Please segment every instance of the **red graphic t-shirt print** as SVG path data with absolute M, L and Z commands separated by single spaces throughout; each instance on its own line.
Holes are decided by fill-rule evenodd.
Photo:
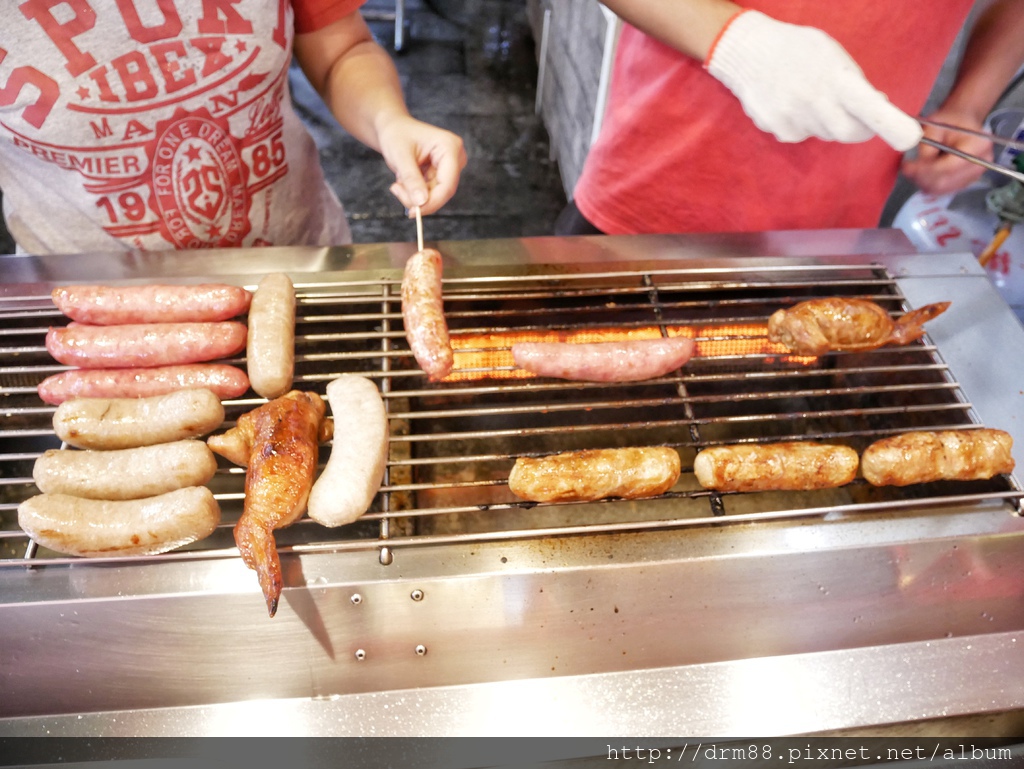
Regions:
M 112 236 L 141 245 L 155 234 L 178 248 L 238 246 L 250 233 L 254 195 L 287 173 L 281 109 L 288 63 L 285 0 L 252 3 L 241 0 L 157 0 L 143 4 L 133 0 L 98 3 L 93 0 L 27 0 L 18 7 L 27 19 L 38 24 L 63 57 L 63 70 L 47 70 L 62 92 L 50 115 L 63 125 L 51 135 L 75 137 L 63 146 L 47 141 L 45 117 L 36 130 L 7 126 L 16 145 L 79 176 L 82 188 L 93 195 L 101 226 Z M 111 27 L 120 32 L 109 40 Z M 278 13 L 266 14 L 269 5 Z
M 157 137 L 150 145 L 151 191 L 150 206 L 157 213 L 163 236 L 180 248 L 239 245 L 249 230 L 249 211 L 251 198 L 246 188 L 247 171 L 235 140 L 231 136 L 225 121 L 218 121 L 204 111 L 191 114 L 177 112 L 171 120 L 157 126 Z

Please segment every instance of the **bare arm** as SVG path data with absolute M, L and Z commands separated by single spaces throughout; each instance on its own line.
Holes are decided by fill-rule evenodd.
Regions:
M 743 9 L 728 0 L 635 0 L 603 0 L 603 4 L 630 24 L 663 43 L 700 61 L 704 60 L 718 35 L 729 19 Z
M 294 55 L 310 82 L 324 100 L 343 128 L 359 141 L 380 152 L 397 179 L 391 190 L 407 209 L 420 205 L 424 214 L 436 212 L 454 194 L 466 157 L 461 139 L 453 133 L 414 119 L 407 109 L 397 71 L 389 54 L 375 42 L 369 29 L 357 11 L 316 32 L 295 36 Z
M 978 19 L 971 32 L 956 79 L 949 95 L 940 108 L 930 116 L 936 120 L 969 128 L 980 129 L 986 117 L 1007 85 L 1024 62 L 1024 0 L 996 0 Z M 955 191 L 977 180 L 984 171 L 981 167 L 922 144 L 916 159 L 904 163 L 904 173 L 922 189 L 933 194 L 942 194 Z M 992 159 L 992 146 L 988 141 L 938 129 L 925 128 L 927 136 L 970 153 Z
M 1020 0 L 996 0 L 979 18 L 973 27 L 955 83 L 943 106 L 970 116 L 978 121 L 983 121 L 1009 82 L 1024 62 L 1024 2 Z

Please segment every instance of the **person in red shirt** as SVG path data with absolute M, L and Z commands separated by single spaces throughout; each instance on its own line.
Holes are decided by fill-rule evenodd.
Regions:
M 625 234 L 875 227 L 901 167 L 906 175 L 928 192 L 945 192 L 979 179 L 982 168 L 924 145 L 904 162 L 904 153 L 916 147 L 924 133 L 964 151 L 991 158 L 991 144 L 963 134 L 922 128 L 916 118 L 972 5 L 972 0 L 824 3 L 813 0 L 750 0 L 741 6 L 726 0 L 691 0 L 671 3 L 646 0 L 606 0 L 605 4 L 624 20 L 602 129 L 587 158 L 571 202 L 555 225 L 556 234 Z M 977 130 L 1024 58 L 1024 1 L 995 0 L 976 22 L 953 91 L 933 118 Z

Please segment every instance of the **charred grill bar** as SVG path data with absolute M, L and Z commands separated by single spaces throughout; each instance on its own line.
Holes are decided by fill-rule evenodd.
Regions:
M 409 245 L 184 255 L 175 260 L 4 258 L 1 292 L 0 382 L 5 414 L 0 440 L 0 647 L 13 652 L 3 671 L 11 692 L 0 701 L 0 734 L 51 726 L 67 733 L 108 733 L 111 710 L 127 733 L 144 719 L 151 733 L 203 733 L 202 714 L 218 713 L 240 730 L 246 701 L 272 698 L 298 721 L 285 731 L 361 734 L 372 724 L 390 734 L 543 733 L 548 726 L 531 711 L 502 724 L 446 720 L 477 696 L 506 697 L 511 689 L 577 702 L 580 712 L 553 717 L 554 733 L 603 733 L 582 692 L 615 700 L 633 685 L 656 691 L 675 681 L 730 681 L 728 698 L 752 696 L 760 680 L 795 665 L 859 676 L 867 687 L 879 665 L 908 665 L 929 680 L 894 707 L 867 696 L 844 709 L 821 687 L 817 706 L 776 722 L 705 703 L 619 701 L 615 733 L 635 717 L 630 733 L 800 733 L 944 717 L 1013 712 L 1021 708 L 1024 547 L 1017 479 L 877 489 L 862 481 L 824 492 L 719 494 L 700 489 L 691 471 L 699 448 L 726 443 L 807 439 L 838 441 L 858 449 L 895 432 L 985 425 L 1013 432 L 1021 466 L 1024 373 L 998 363 L 998 349 L 1019 349 L 1024 332 L 969 256 L 918 256 L 895 234 L 840 232 L 718 238 L 605 238 L 444 244 L 446 312 L 456 351 L 456 369 L 445 382 L 430 385 L 411 359 L 401 325 L 399 280 Z M 230 531 L 242 508 L 243 473 L 224 463 L 211 485 L 225 513 L 219 532 L 191 548 L 150 558 L 77 560 L 38 550 L 17 527 L 16 505 L 34 492 L 30 468 L 41 451 L 59 446 L 34 385 L 59 369 L 41 346 L 48 325 L 66 322 L 49 301 L 49 289 L 64 282 L 230 282 L 254 287 L 263 273 L 288 270 L 299 292 L 295 386 L 320 392 L 340 373 L 363 373 L 380 385 L 391 423 L 391 457 L 382 492 L 361 522 L 331 531 L 306 520 L 278 533 L 287 584 L 278 617 L 267 620 L 257 588 L 234 549 Z M 684 473 L 674 490 L 654 500 L 532 505 L 516 500 L 505 484 L 515 457 L 627 445 L 669 445 L 680 452 Z M 837 295 L 871 298 L 895 314 L 934 300 L 954 303 L 912 346 L 815 357 L 794 356 L 764 338 L 768 314 L 803 299 Z M 508 348 L 519 339 L 600 339 L 681 334 L 695 338 L 699 352 L 681 371 L 655 381 L 609 385 L 537 379 L 515 368 Z M 1003 689 L 981 704 L 979 691 L 953 695 L 959 655 L 985 648 L 997 663 L 986 668 Z M 412 689 L 426 708 L 386 727 L 373 700 L 395 713 Z M 228 426 L 259 399 L 227 402 Z M 109 654 L 114 635 L 137 653 Z

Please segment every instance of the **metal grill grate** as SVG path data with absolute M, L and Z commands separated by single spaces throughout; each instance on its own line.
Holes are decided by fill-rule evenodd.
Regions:
M 692 474 L 693 458 L 701 447 L 724 443 L 806 439 L 842 442 L 860 450 L 879 437 L 911 429 L 945 429 L 979 424 L 975 412 L 937 351 L 926 339 L 906 346 L 801 359 L 766 341 L 765 322 L 772 311 L 815 296 L 857 296 L 877 301 L 895 315 L 908 308 L 893 279 L 879 265 L 702 269 L 689 268 L 445 279 L 445 307 L 456 350 L 456 369 L 446 382 L 429 384 L 410 358 L 402 327 L 398 278 L 299 283 L 295 387 L 320 392 L 340 373 L 362 373 L 379 384 L 391 423 L 390 460 L 383 488 L 370 511 L 354 525 L 329 531 L 306 519 L 277 534 L 281 552 L 378 550 L 383 563 L 390 563 L 394 548 L 424 544 L 582 535 L 876 512 L 946 505 L 1016 502 L 1023 496 L 1013 477 L 966 484 L 940 483 L 902 489 L 875 489 L 862 482 L 825 492 L 720 494 L 701 489 Z M 0 299 L 0 387 L 4 418 L 0 441 L 0 567 L 81 562 L 36 549 L 17 525 L 17 505 L 36 492 L 31 476 L 32 464 L 42 451 L 60 446 L 49 425 L 54 410 L 37 399 L 34 388 L 44 377 L 65 369 L 50 358 L 42 345 L 47 326 L 66 321 L 43 295 Z M 653 500 L 539 505 L 517 501 L 506 488 L 507 475 L 517 457 L 625 445 L 667 445 L 679 450 L 685 472 L 673 491 Z M 513 367 L 509 346 L 518 338 L 577 339 L 678 334 L 695 337 L 699 353 L 681 371 L 657 380 L 625 384 L 576 383 L 534 378 Z M 244 472 L 223 462 L 211 486 L 225 514 L 216 534 L 188 549 L 136 561 L 237 557 L 230 531 L 242 510 Z M 227 401 L 227 427 L 261 399 Z

